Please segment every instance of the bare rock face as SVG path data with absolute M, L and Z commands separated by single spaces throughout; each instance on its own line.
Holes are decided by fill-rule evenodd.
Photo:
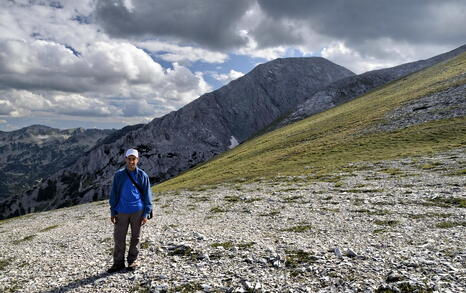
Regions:
M 0 151 L 2 155 L 0 158 L 0 200 L 8 196 L 21 194 L 33 186 L 34 184 L 53 173 L 69 165 L 75 161 L 83 154 L 94 146 L 100 140 L 115 132 L 113 130 L 85 129 L 81 128 L 61 130 L 41 125 L 33 125 L 15 131 L 7 132 L 0 132 Z
M 303 119 L 349 101 L 368 92 L 373 89 L 417 71 L 434 65 L 454 57 L 466 51 L 466 44 L 452 51 L 424 60 L 404 64 L 390 68 L 371 71 L 355 76 L 351 76 L 337 81 L 322 89 L 320 89 L 313 93 L 289 115 L 274 126 L 272 127 L 275 129 Z
M 70 166 L 60 170 L 46 179 L 34 189 L 17 198 L 11 198 L 0 205 L 0 216 L 4 218 L 36 211 L 45 210 L 98 200 L 107 198 L 114 172 L 124 165 L 123 151 L 132 146 L 140 151 L 140 167 L 148 173 L 152 183 L 164 181 L 241 143 L 266 127 L 276 119 L 290 112 L 311 93 L 337 80 L 354 75 L 352 72 L 323 58 L 294 58 L 278 59 L 258 66 L 246 75 L 213 92 L 204 95 L 177 111 L 172 112 L 145 125 L 135 129 L 113 134 L 111 138 L 100 143 Z

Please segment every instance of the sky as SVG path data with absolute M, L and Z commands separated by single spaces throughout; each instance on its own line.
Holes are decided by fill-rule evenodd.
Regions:
M 394 0 L 390 1 L 372 0 L 120 0 L 0 0 L 0 131 L 10 131 L 34 124 L 40 124 L 58 128 L 119 128 L 129 125 L 148 122 L 180 108 L 203 94 L 214 90 L 247 73 L 257 65 L 281 57 L 324 57 L 357 73 L 393 66 L 434 56 L 454 49 L 466 43 L 466 0 Z

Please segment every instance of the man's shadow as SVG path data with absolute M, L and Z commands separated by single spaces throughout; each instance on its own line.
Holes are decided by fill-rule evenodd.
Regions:
M 61 286 L 45 291 L 41 292 L 44 293 L 51 293 L 66 292 L 76 288 L 92 284 L 99 279 L 107 277 L 112 275 L 125 273 L 129 272 L 127 270 L 124 270 L 111 274 L 105 271 L 100 273 L 96 275 L 91 276 L 84 279 L 77 280 L 69 283 L 65 285 Z

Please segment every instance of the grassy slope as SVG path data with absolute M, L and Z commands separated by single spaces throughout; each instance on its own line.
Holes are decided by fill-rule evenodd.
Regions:
M 335 172 L 352 162 L 361 161 L 373 161 L 425 154 L 466 145 L 466 117 L 435 121 L 406 128 L 402 130 L 387 132 L 368 133 L 364 130 L 382 121 L 385 114 L 411 100 L 457 85 L 466 83 L 466 77 L 460 75 L 466 73 L 466 52 L 446 63 L 442 63 L 381 87 L 365 95 L 347 103 L 293 124 L 247 141 L 234 149 L 220 155 L 215 158 L 155 187 L 154 191 L 172 190 L 183 188 L 192 188 L 204 185 L 274 177 L 278 175 L 300 175 Z

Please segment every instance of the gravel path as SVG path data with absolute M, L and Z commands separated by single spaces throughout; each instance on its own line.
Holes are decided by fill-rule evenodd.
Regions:
M 291 292 L 466 292 L 466 204 L 465 181 L 466 155 L 464 149 L 433 156 L 375 163 L 362 163 L 348 166 L 343 173 L 325 177 L 283 177 L 270 181 L 222 186 L 215 189 L 163 193 L 155 196 L 155 218 L 144 227 L 141 246 L 141 268 L 135 272 L 126 272 L 110 275 L 104 272 L 110 266 L 113 241 L 107 201 L 99 202 L 29 215 L 0 222 L 0 292 Z

